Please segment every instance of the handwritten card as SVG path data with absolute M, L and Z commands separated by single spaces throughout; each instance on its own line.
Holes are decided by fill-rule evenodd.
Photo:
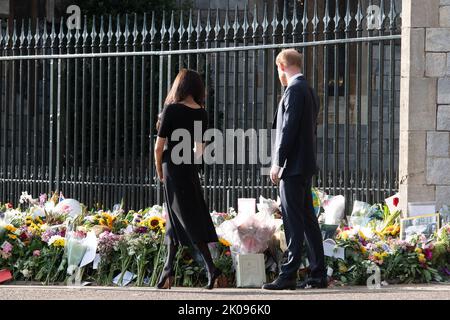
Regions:
M 329 257 L 333 257 L 333 258 L 345 260 L 345 249 L 337 246 L 335 241 L 331 239 L 328 239 L 323 242 L 324 250 L 324 255 Z

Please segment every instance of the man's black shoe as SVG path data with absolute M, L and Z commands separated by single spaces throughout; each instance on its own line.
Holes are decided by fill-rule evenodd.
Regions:
M 297 288 L 301 289 L 314 288 L 322 289 L 328 287 L 328 282 L 327 278 L 309 278 L 306 280 L 298 283 Z
M 295 278 L 288 279 L 282 278 L 277 278 L 277 279 L 272 282 L 273 283 L 268 283 L 263 285 L 262 289 L 271 290 L 295 290 L 297 286 L 297 282 Z

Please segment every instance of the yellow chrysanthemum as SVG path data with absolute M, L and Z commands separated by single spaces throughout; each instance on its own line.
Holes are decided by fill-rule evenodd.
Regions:
M 52 245 L 55 247 L 64 247 L 65 245 L 65 239 L 63 238 L 59 239 L 58 239 L 54 241 Z
M 17 236 L 13 234 L 8 234 L 8 237 L 13 240 L 17 239 Z
M 339 266 L 339 271 L 340 273 L 344 273 L 348 271 L 348 269 L 346 265 L 342 263 L 340 263 Z
M 426 263 L 426 259 L 424 253 L 423 255 L 422 253 L 418 255 L 418 261 L 421 263 Z
M 388 255 L 386 252 L 378 253 L 380 252 L 375 252 L 373 256 L 374 256 L 376 260 L 383 261 L 385 257 L 389 256 Z
M 422 254 L 422 249 L 420 248 L 416 248 L 415 251 L 416 253 L 421 254 Z
M 32 225 L 28 226 L 28 231 L 34 234 L 38 234 L 40 231 L 40 227 L 35 224 L 30 224 Z
M 364 246 L 359 247 L 362 249 L 360 249 L 363 254 L 364 254 L 368 251 L 367 250 Z
M 231 245 L 228 241 L 222 238 L 219 238 L 219 242 L 223 245 L 227 247 L 230 247 Z

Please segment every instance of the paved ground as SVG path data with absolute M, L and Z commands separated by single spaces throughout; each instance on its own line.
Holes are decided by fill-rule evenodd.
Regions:
M 46 300 L 50 299 L 61 300 L 91 300 L 95 299 L 106 300 L 112 299 L 121 300 L 324 300 L 377 300 L 381 299 L 388 300 L 411 300 L 415 299 L 424 300 L 450 300 L 450 284 L 433 284 L 429 285 L 405 285 L 387 286 L 377 290 L 370 290 L 365 287 L 343 287 L 320 290 L 304 290 L 273 292 L 256 289 L 242 289 L 238 288 L 206 290 L 194 288 L 173 288 L 169 290 L 158 290 L 150 288 L 129 287 L 125 288 L 111 287 L 89 287 L 73 288 L 61 286 L 0 285 L 0 300 L 8 300 L 39 299 Z

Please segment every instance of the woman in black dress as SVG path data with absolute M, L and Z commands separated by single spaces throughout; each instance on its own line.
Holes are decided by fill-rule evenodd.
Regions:
M 207 127 L 207 113 L 203 107 L 205 92 L 204 86 L 199 74 L 193 70 L 182 69 L 177 76 L 165 101 L 165 106 L 158 127 L 158 136 L 155 146 L 155 161 L 157 173 L 160 181 L 164 183 L 165 195 L 168 211 L 168 220 L 166 224 L 166 236 L 165 240 L 168 251 L 164 268 L 156 288 L 170 288 L 173 281 L 174 269 L 174 260 L 178 245 L 187 246 L 194 244 L 201 254 L 205 263 L 208 275 L 208 283 L 205 288 L 212 289 L 215 281 L 221 273 L 214 265 L 207 243 L 219 241 L 210 215 L 203 196 L 196 165 L 201 157 L 204 149 L 203 135 Z M 185 145 L 189 148 L 181 148 Z

